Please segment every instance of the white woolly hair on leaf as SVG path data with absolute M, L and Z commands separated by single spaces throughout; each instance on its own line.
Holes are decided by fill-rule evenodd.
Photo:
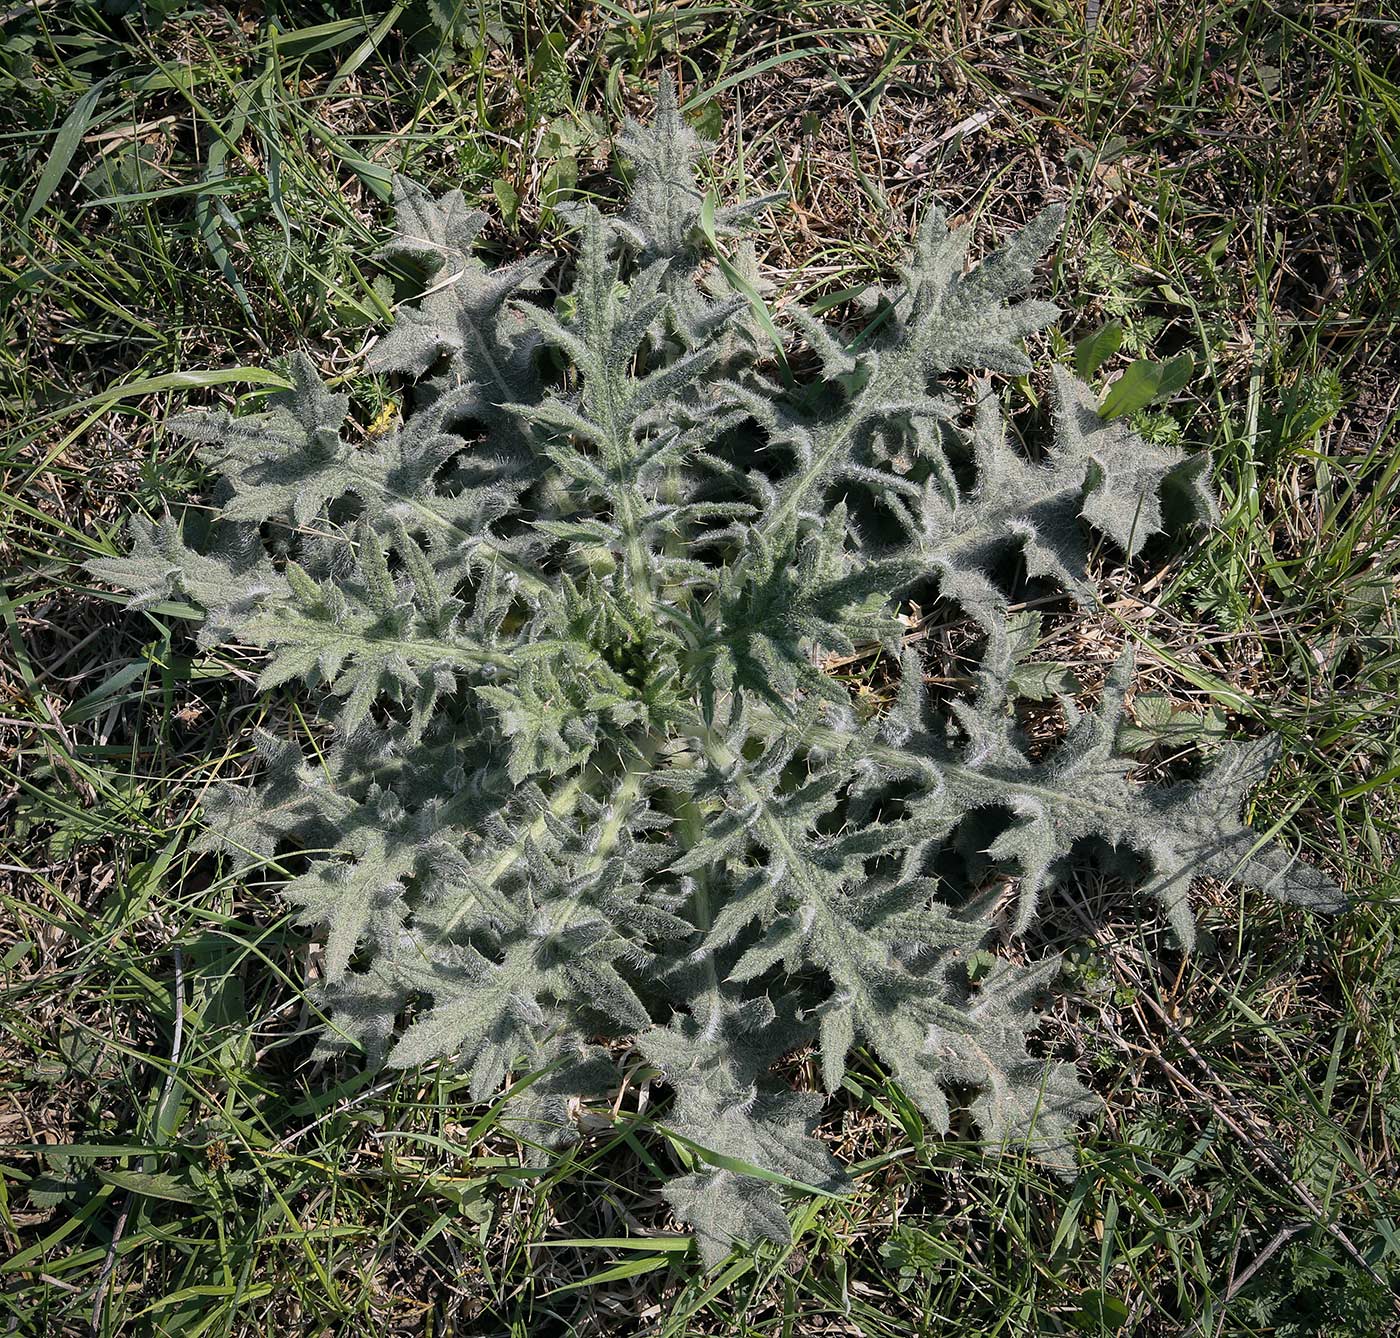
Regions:
M 713 208 L 696 175 L 706 152 L 663 76 L 651 125 L 629 122 L 618 142 L 634 169 L 620 218 L 580 208 L 573 243 L 500 267 L 478 253 L 485 216 L 398 177 L 386 252 L 421 277 L 371 354 L 403 426 L 365 437 L 305 350 L 291 360 L 293 386 L 250 413 L 175 418 L 219 479 L 210 513 L 131 524 L 127 546 L 87 565 L 141 610 L 175 599 L 202 610 L 201 645 L 260 653 L 269 732 L 256 733 L 249 780 L 210 789 L 198 848 L 283 878 L 297 916 L 327 945 L 328 1052 L 360 1047 L 374 1064 L 461 1063 L 476 1099 L 493 1099 L 508 1073 L 546 1073 L 510 1100 L 524 1135 L 558 1143 L 577 1133 L 562 1104 L 606 1089 L 613 1055 L 636 1050 L 671 1084 L 665 1127 L 713 1157 L 663 1190 L 715 1266 L 735 1242 L 790 1239 L 781 1184 L 843 1192 L 849 1179 L 814 1130 L 823 1099 L 782 1079 L 784 1058 L 816 1045 L 825 1090 L 839 1090 L 853 1048 L 881 1062 L 938 1130 L 961 1100 L 989 1145 L 1015 1145 L 1072 1175 L 1074 1128 L 1095 1105 L 1071 1065 L 1034 1054 L 1035 998 L 1058 970 L 1054 961 L 968 971 L 968 953 L 1002 942 L 996 891 L 1020 882 L 1015 930 L 1027 929 L 1086 842 L 1137 858 L 1150 906 L 1189 945 L 1193 879 L 1231 878 L 1316 911 L 1345 904 L 1330 878 L 1249 829 L 1239 810 L 1277 755 L 1265 747 L 1223 747 L 1197 780 L 1142 786 L 1116 743 L 1133 666 L 1125 655 L 1092 712 L 1066 704 L 1068 738 L 1035 757 L 1015 721 L 1017 664 L 1034 651 L 1035 628 L 1011 616 L 1010 570 L 1055 583 L 1082 604 L 1095 598 L 1088 557 L 1101 538 L 1131 560 L 1183 510 L 1209 524 L 1208 459 L 1142 441 L 1067 370 L 1054 367 L 1050 442 L 1042 460 L 1023 453 L 988 373 L 1026 373 L 1025 340 L 1057 316 L 1031 289 L 1059 225 L 1052 207 L 965 266 L 978 234 L 927 205 L 897 283 L 869 295 L 851 331 L 791 300 L 774 316 L 729 239 L 762 224 L 774 199 Z M 920 638 L 907 613 L 932 590 L 986 641 L 967 696 L 926 690 Z M 834 649 L 851 672 L 821 671 Z

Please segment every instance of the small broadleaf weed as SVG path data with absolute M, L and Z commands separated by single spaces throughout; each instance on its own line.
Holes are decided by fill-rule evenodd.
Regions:
M 1065 699 L 1067 737 L 1035 757 L 1012 713 L 1025 639 L 998 578 L 1009 556 L 1083 603 L 1095 597 L 1087 571 L 1093 531 L 1131 557 L 1173 517 L 1208 521 L 1207 463 L 1100 419 L 1087 386 L 1056 369 L 1052 439 L 1038 459 L 1016 444 L 988 375 L 1025 376 L 1024 338 L 1056 319 L 1056 307 L 1025 295 L 1060 222 L 1051 209 L 974 267 L 965 266 L 970 234 L 930 206 L 895 283 L 872 294 L 864 330 L 850 339 L 793 305 L 780 315 L 793 359 L 778 376 L 771 335 L 733 266 L 713 266 L 711 241 L 749 226 L 768 202 L 715 210 L 694 178 L 703 150 L 664 84 L 654 122 L 622 134 L 634 185 L 620 217 L 582 210 L 571 261 L 542 256 L 493 270 L 473 253 L 484 220 L 455 191 L 437 200 L 401 181 L 391 258 L 420 272 L 425 292 L 373 349 L 371 367 L 405 382 L 403 427 L 355 444 L 347 403 L 298 357 L 292 387 L 267 412 L 181 419 L 221 473 L 210 542 L 191 548 L 177 519 L 135 526 L 130 554 L 91 567 L 145 605 L 178 593 L 205 610 L 200 644 L 258 647 L 263 691 L 294 683 L 327 709 L 318 755 L 260 733 L 257 782 L 210 795 L 205 843 L 241 870 L 299 855 L 285 891 L 301 922 L 323 933 L 326 1041 L 404 1067 L 447 1058 L 470 1072 L 474 1097 L 491 1098 L 511 1075 L 533 1075 L 510 1109 L 523 1138 L 549 1145 L 572 1135 L 571 1098 L 607 1092 L 622 1041 L 657 1068 L 674 1095 L 663 1121 L 695 1158 L 665 1192 L 713 1263 L 736 1241 L 789 1238 L 782 1186 L 840 1191 L 845 1175 L 812 1130 L 824 1100 L 774 1077 L 783 1056 L 813 1045 L 826 1091 L 840 1087 L 854 1046 L 877 1056 L 937 1130 L 962 1098 L 984 1136 L 1070 1166 L 1073 1126 L 1094 1104 L 1070 1065 L 1033 1055 L 1034 1005 L 1058 964 L 968 966 L 999 927 L 1024 931 L 1076 847 L 1091 839 L 1130 857 L 1183 945 L 1194 937 L 1188 890 L 1201 875 L 1236 879 L 1314 908 L 1338 905 L 1337 889 L 1238 821 L 1243 794 L 1271 765 L 1272 745 L 1223 743 L 1201 777 L 1155 788 L 1136 784 L 1119 738 L 1132 661 L 1121 659 L 1091 713 Z M 943 708 L 931 701 L 895 609 L 916 584 L 958 604 L 986 637 L 973 692 Z M 895 701 L 872 718 L 820 664 L 877 642 L 902 665 Z

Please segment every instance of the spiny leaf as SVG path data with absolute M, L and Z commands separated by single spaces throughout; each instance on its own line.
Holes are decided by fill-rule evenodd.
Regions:
M 657 1118 L 683 1167 L 663 1193 L 693 1228 L 707 1266 L 739 1242 L 790 1240 L 784 1194 L 843 1191 L 847 1178 L 814 1130 L 824 1099 L 779 1077 L 786 1056 L 814 1045 L 827 1092 L 842 1085 L 855 1046 L 884 1066 L 935 1131 L 948 1130 L 959 1102 L 987 1139 L 1073 1171 L 1073 1127 L 1092 1104 L 1070 1065 L 1036 1058 L 1029 1041 L 1056 963 L 1013 966 L 992 948 L 1029 927 L 1086 848 L 1106 849 L 1189 946 L 1193 881 L 1232 878 L 1319 911 L 1340 907 L 1337 888 L 1239 820 L 1246 794 L 1273 763 L 1269 745 L 1221 745 L 1195 780 L 1141 785 L 1123 719 L 1134 667 L 1125 655 L 1088 712 L 1072 679 L 1032 660 L 1039 624 L 1006 613 L 1033 578 L 1090 604 L 1093 530 L 1133 558 L 1154 535 L 1213 516 L 1208 459 L 1142 442 L 1071 373 L 1055 370 L 1052 430 L 1042 449 L 1027 449 L 985 375 L 968 394 L 965 372 L 1028 372 L 1023 340 L 1057 313 L 1029 293 L 1059 224 L 1051 209 L 969 266 L 973 235 L 930 205 L 896 284 L 875 294 L 862 323 L 838 333 L 801 305 L 772 316 L 750 256 L 716 254 L 766 203 L 717 209 L 694 175 L 705 150 L 663 79 L 655 122 L 618 137 L 635 175 L 620 218 L 580 208 L 572 251 L 494 267 L 475 252 L 484 222 L 457 191 L 437 198 L 402 180 L 385 257 L 423 282 L 372 351 L 373 367 L 401 378 L 402 429 L 367 438 L 306 356 L 292 358 L 292 386 L 259 412 L 182 420 L 216 480 L 199 511 L 132 525 L 129 551 L 88 568 L 148 610 L 176 598 L 198 606 L 205 652 L 262 657 L 257 691 L 293 701 L 309 740 L 257 735 L 252 782 L 210 791 L 202 847 L 281 885 L 297 916 L 325 945 L 317 1003 L 329 1020 L 321 1052 L 355 1048 L 400 1068 L 448 1059 L 466 1070 L 474 1100 L 514 1091 L 507 1113 L 523 1138 L 556 1145 L 577 1137 L 574 1100 L 597 1098 L 614 1078 L 603 1041 L 634 1046 L 674 1094 Z M 898 606 L 908 595 L 962 605 L 984 637 L 969 696 L 930 695 Z M 886 651 L 895 701 L 873 714 L 827 666 Z M 1058 696 L 1069 725 L 1056 747 L 1032 749 L 1017 724 L 1016 699 Z M 820 367 L 804 382 L 777 354 L 802 342 Z M 1112 337 L 1080 350 L 1086 372 L 1105 356 Z

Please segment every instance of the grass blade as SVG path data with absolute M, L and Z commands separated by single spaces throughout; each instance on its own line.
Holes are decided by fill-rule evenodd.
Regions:
M 59 128 L 50 154 L 41 173 L 34 194 L 19 221 L 19 229 L 24 229 L 44 206 L 59 184 L 68 168 L 89 126 L 93 111 L 106 83 L 105 79 L 93 85 L 76 102 Z

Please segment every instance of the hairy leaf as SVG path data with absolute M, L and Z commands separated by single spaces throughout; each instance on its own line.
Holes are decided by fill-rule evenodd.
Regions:
M 1019 441 L 989 376 L 1029 372 L 1023 340 L 1054 319 L 1056 308 L 1028 294 L 1059 217 L 1047 211 L 969 266 L 972 235 L 929 204 L 898 280 L 872 297 L 862 329 L 839 332 L 793 303 L 782 312 L 789 362 L 752 325 L 752 281 L 735 260 L 712 272 L 713 245 L 754 221 L 762 203 L 714 212 L 694 174 L 705 152 L 663 82 L 652 127 L 628 123 L 619 141 L 633 180 L 620 218 L 582 208 L 571 252 L 494 267 L 477 252 L 484 221 L 456 191 L 437 199 L 403 180 L 385 260 L 419 288 L 370 355 L 405 404 L 401 430 L 366 436 L 306 355 L 292 359 L 292 388 L 257 413 L 181 419 L 219 480 L 202 511 L 133 526 L 129 552 L 90 565 L 141 608 L 179 597 L 205 610 L 200 645 L 261 655 L 260 692 L 297 700 L 296 724 L 257 736 L 254 783 L 219 786 L 207 797 L 205 848 L 283 883 L 297 919 L 322 941 L 323 1050 L 361 1047 L 375 1063 L 455 1062 L 483 1101 L 511 1083 L 510 1119 L 532 1146 L 576 1138 L 576 1100 L 597 1098 L 614 1078 L 607 1043 L 626 1042 L 674 1093 L 659 1117 L 679 1167 L 664 1194 L 714 1265 L 737 1243 L 790 1238 L 784 1193 L 841 1192 L 846 1177 L 814 1130 L 825 1097 L 781 1077 L 807 1046 L 827 1093 L 850 1082 L 856 1051 L 884 1065 L 938 1131 L 962 1102 L 984 1137 L 1072 1170 L 1074 1125 L 1093 1104 L 1071 1065 L 1035 1054 L 1036 1005 L 1058 968 L 987 951 L 1027 928 L 1080 857 L 1109 851 L 1189 946 L 1193 880 L 1231 878 L 1317 910 L 1340 906 L 1338 889 L 1240 821 L 1242 803 L 1275 756 L 1269 742 L 1222 744 L 1193 779 L 1145 786 L 1120 743 L 1133 662 L 1123 657 L 1090 712 L 1074 706 L 1075 678 L 1026 663 L 1036 624 L 1007 610 L 1032 578 L 1092 603 L 1089 553 L 1104 539 L 1129 559 L 1172 527 L 1213 517 L 1207 460 L 1141 441 L 1068 371 L 1053 369 L 1053 415 L 1042 446 Z M 913 591 L 959 604 L 985 635 L 970 697 L 932 696 L 897 614 Z M 865 713 L 830 665 L 883 647 L 900 680 L 893 704 Z M 1033 750 L 1017 726 L 1015 698 L 1059 696 L 1069 725 L 1058 745 Z

